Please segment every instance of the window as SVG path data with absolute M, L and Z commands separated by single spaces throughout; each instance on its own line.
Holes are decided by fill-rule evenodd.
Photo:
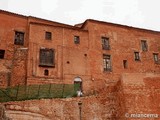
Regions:
M 110 50 L 109 39 L 110 38 L 104 37 L 101 38 L 102 42 L 102 49 L 105 50 Z
M 158 58 L 158 53 L 153 53 L 154 62 L 157 63 L 158 63 L 159 59 Z
M 44 75 L 47 76 L 49 75 L 49 72 L 46 68 L 44 71 Z
M 140 61 L 140 57 L 139 52 L 134 52 L 135 60 L 136 61 Z
M 127 60 L 123 60 L 123 66 L 125 70 L 128 66 Z
M 80 44 L 80 37 L 78 36 L 74 36 L 74 43 L 76 44 Z
M 111 56 L 109 55 L 103 55 L 103 67 L 104 71 L 111 71 L 111 66 L 112 68 L 111 63 Z
M 142 51 L 147 51 L 148 49 L 147 41 L 143 40 L 141 42 Z
M 15 35 L 15 39 L 14 44 L 19 45 L 23 45 L 24 43 L 24 33 L 22 32 L 17 32 L 16 30 Z
M 43 66 L 54 67 L 54 50 L 52 49 L 40 49 L 40 64 L 38 65 Z
M 4 59 L 5 50 L 0 50 L 0 59 Z
M 52 33 L 50 32 L 46 32 L 45 35 L 45 39 L 47 40 L 51 40 L 52 38 Z

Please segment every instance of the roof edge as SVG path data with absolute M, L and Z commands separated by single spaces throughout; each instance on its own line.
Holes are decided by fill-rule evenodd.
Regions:
M 85 32 L 88 32 L 88 30 L 85 30 L 78 27 L 70 26 L 72 27 L 64 26 L 54 25 L 43 23 L 33 22 L 29 22 L 30 24 L 41 25 L 45 26 L 56 27 L 70 29 L 77 30 Z
M 83 24 L 81 27 L 83 29 L 89 21 L 90 22 L 91 22 L 103 24 L 115 26 L 126 28 L 133 29 L 137 29 L 138 30 L 151 32 L 158 33 L 160 33 L 160 31 L 153 30 L 142 28 L 135 27 L 131 26 L 125 25 L 114 23 L 113 23 L 102 21 L 91 19 L 87 19 Z

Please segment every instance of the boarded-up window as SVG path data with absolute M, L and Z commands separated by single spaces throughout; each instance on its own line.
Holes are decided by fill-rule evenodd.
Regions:
M 40 49 L 40 64 L 38 65 L 43 66 L 54 67 L 55 63 L 54 62 L 54 55 L 55 57 L 54 53 L 55 54 L 53 49 Z
M 104 71 L 111 71 L 112 69 L 111 60 L 111 56 L 109 55 L 105 55 L 104 53 L 103 58 L 103 67 Z
M 110 50 L 109 39 L 110 38 L 104 37 L 101 38 L 102 44 L 102 49 L 105 50 Z
M 14 44 L 17 45 L 23 45 L 24 43 L 24 33 L 22 32 L 17 32 L 16 30 L 15 35 L 15 39 Z

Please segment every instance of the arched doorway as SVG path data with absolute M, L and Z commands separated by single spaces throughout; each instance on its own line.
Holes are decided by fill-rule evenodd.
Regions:
M 74 80 L 74 84 L 75 86 L 79 86 L 79 90 L 78 88 L 77 93 L 78 96 L 82 96 L 82 79 L 79 77 L 75 77 Z

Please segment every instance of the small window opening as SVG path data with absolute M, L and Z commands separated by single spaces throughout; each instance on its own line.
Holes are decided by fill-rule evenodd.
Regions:
M 78 36 L 74 36 L 74 43 L 76 44 L 80 44 L 80 37 Z
M 141 41 L 142 51 L 147 51 L 148 49 L 147 41 L 143 40 Z
M 44 75 L 47 76 L 49 75 L 49 72 L 46 68 L 44 71 Z
M 5 51 L 6 50 L 0 50 L 0 59 L 4 59 Z
M 134 52 L 135 60 L 136 61 L 140 61 L 140 57 L 139 52 Z
M 101 38 L 102 44 L 102 49 L 105 50 L 110 50 L 109 38 L 105 37 L 103 37 Z
M 51 40 L 52 38 L 52 33 L 50 32 L 46 32 L 45 35 L 45 39 L 47 40 Z
M 15 35 L 15 39 L 14 44 L 19 45 L 23 45 L 24 43 L 24 33 L 22 32 L 17 32 L 16 30 Z
M 154 62 L 157 63 L 159 62 L 158 53 L 153 53 Z
M 123 60 L 123 66 L 125 70 L 128 66 L 127 60 Z

